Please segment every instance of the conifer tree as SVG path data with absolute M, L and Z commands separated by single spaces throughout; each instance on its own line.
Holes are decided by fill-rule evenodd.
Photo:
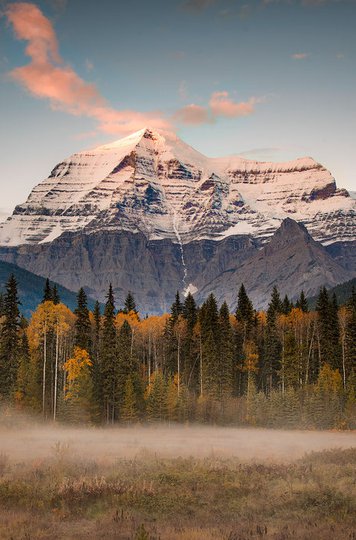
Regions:
M 316 310 L 318 314 L 318 328 L 320 365 L 327 363 L 335 369 L 340 367 L 340 356 L 339 332 L 338 309 L 336 298 L 336 296 L 330 301 L 326 288 L 322 287 L 318 296 Z
M 110 284 L 104 311 L 104 315 L 100 355 L 102 382 L 102 389 L 106 422 L 114 422 L 116 418 L 116 411 L 115 406 L 117 398 L 116 394 L 117 386 L 117 374 L 118 370 L 115 321 L 115 306 L 112 285 Z
M 219 317 L 219 345 L 218 368 L 219 400 L 223 403 L 231 395 L 232 391 L 233 355 L 234 357 L 233 342 L 233 334 L 230 319 L 230 313 L 226 302 L 224 302 L 220 308 Z
M 80 348 L 86 350 L 90 355 L 92 346 L 91 333 L 91 325 L 89 315 L 89 311 L 87 305 L 87 297 L 85 291 L 81 287 L 77 295 L 77 306 L 74 312 L 76 316 L 75 329 L 75 345 Z
M 137 371 L 138 367 L 136 359 L 133 355 L 131 346 L 132 338 L 132 330 L 128 322 L 125 320 L 119 331 L 117 342 L 117 369 L 116 392 L 115 391 L 116 399 L 115 405 L 118 411 L 120 411 L 123 405 L 125 391 L 125 387 L 127 379 L 133 377 Z
M 278 381 L 278 375 L 280 371 L 281 357 L 282 346 L 277 331 L 277 317 L 282 311 L 282 303 L 279 294 L 278 289 L 274 286 L 267 312 L 267 320 L 265 342 L 264 361 L 263 372 L 264 370 L 266 388 L 268 388 L 270 393 L 276 386 Z
M 238 300 L 236 312 L 236 319 L 242 324 L 244 329 L 243 338 L 244 342 L 248 337 L 250 332 L 253 326 L 254 320 L 254 311 L 252 303 L 247 294 L 244 284 L 241 284 L 238 295 Z
M 283 299 L 281 311 L 284 315 L 288 315 L 291 311 L 292 307 L 292 305 L 289 299 L 287 293 Z
M 208 298 L 201 308 L 200 313 L 200 317 L 202 344 L 202 349 L 203 391 L 204 395 L 217 399 L 219 396 L 219 361 L 218 363 L 220 341 L 219 330 L 219 321 L 218 310 L 216 300 L 214 295 L 210 294 Z
M 0 293 L 0 316 L 1 318 L 4 314 L 4 297 L 3 293 Z
M 14 390 L 17 375 L 18 361 L 19 335 L 20 314 L 19 309 L 19 301 L 17 289 L 17 283 L 13 273 L 9 278 L 6 285 L 6 290 L 4 298 L 4 321 L 1 329 L 0 344 L 0 397 L 9 398 Z
M 300 294 L 300 296 L 296 303 L 296 307 L 300 309 L 305 313 L 306 313 L 309 311 L 308 302 L 306 298 L 303 289 Z
M 183 306 L 180 299 L 179 291 L 176 292 L 175 300 L 172 305 L 171 308 L 171 317 L 170 315 L 171 323 L 174 324 L 175 323 L 179 316 L 179 315 L 183 314 Z
M 53 301 L 52 290 L 50 283 L 49 278 L 47 278 L 45 284 L 43 294 L 42 304 L 43 303 L 47 301 Z
M 166 382 L 163 375 L 161 371 L 156 371 L 153 375 L 153 380 L 147 400 L 147 417 L 148 421 L 153 422 L 162 421 L 166 420 L 167 416 L 167 387 Z
M 131 312 L 133 312 L 137 314 L 137 310 L 135 301 L 133 296 L 131 292 L 128 293 L 125 300 L 123 313 L 127 314 Z
M 135 423 L 138 419 L 138 411 L 137 402 L 136 398 L 134 384 L 130 375 L 126 380 L 124 390 L 123 401 L 121 413 L 121 420 L 126 423 Z
M 346 306 L 347 310 L 346 336 L 346 373 L 349 378 L 353 369 L 356 374 L 356 291 L 353 286 L 351 296 Z
M 60 298 L 57 287 L 55 284 L 52 289 L 52 300 L 54 305 L 58 305 L 60 302 Z

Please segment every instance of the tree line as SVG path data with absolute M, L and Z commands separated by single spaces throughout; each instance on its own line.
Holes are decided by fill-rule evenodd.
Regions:
M 42 415 L 44 419 L 56 421 L 105 424 L 147 422 L 195 422 L 282 427 L 335 428 L 355 428 L 356 294 L 354 288 L 346 305 L 338 306 L 335 296 L 330 297 L 325 287 L 321 288 L 315 311 L 310 311 L 303 290 L 294 306 L 287 296 L 282 300 L 275 286 L 266 311 L 256 311 L 243 284 L 237 293 L 237 310 L 232 314 L 225 302 L 219 307 L 213 293 L 199 307 L 190 293 L 183 299 L 177 292 L 169 314 L 140 318 L 132 292 L 128 294 L 121 309 L 116 309 L 113 289 L 110 284 L 103 313 L 97 301 L 92 312 L 88 308 L 87 297 L 83 287 L 78 291 L 76 308 L 73 312 L 61 302 L 56 288 L 47 279 L 41 302 L 28 321 L 21 315 L 16 279 L 10 275 L 4 294 L 0 296 L 0 402 Z

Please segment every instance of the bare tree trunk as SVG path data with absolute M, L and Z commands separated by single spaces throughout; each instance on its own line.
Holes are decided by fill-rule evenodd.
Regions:
M 44 342 L 43 363 L 43 371 L 42 392 L 42 409 L 43 417 L 45 417 L 45 408 L 46 388 L 46 373 L 47 353 L 47 324 L 45 321 L 44 332 Z
M 178 337 L 178 343 L 177 341 L 178 346 L 177 351 L 177 368 L 178 374 L 177 389 L 178 397 L 180 394 L 180 337 Z
M 201 336 L 200 339 L 200 396 L 203 397 L 203 360 L 202 349 L 202 345 Z
M 59 349 L 59 332 L 58 323 L 57 321 L 56 330 L 56 343 L 55 364 L 55 368 L 54 387 L 54 391 L 53 412 L 53 418 L 54 422 L 56 420 L 57 404 L 57 393 L 58 375 L 58 371 Z

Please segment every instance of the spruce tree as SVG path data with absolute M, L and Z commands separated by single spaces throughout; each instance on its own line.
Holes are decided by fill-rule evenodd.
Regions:
M 91 355 L 92 342 L 91 337 L 91 325 L 89 315 L 89 311 L 87 305 L 87 297 L 85 291 L 81 287 L 77 295 L 77 306 L 74 312 L 76 316 L 75 327 L 75 345 L 80 348 L 85 350 Z
M 116 330 L 115 325 L 115 306 L 112 285 L 110 284 L 104 311 L 104 315 L 100 355 L 102 382 L 102 387 L 104 412 L 107 423 L 116 421 L 116 410 L 115 406 L 116 402 L 117 378 L 118 367 L 117 356 Z
M 4 321 L 1 329 L 0 344 L 0 397 L 9 398 L 14 390 L 16 381 L 18 365 L 19 333 L 20 318 L 18 293 L 17 290 L 17 283 L 13 273 L 9 278 L 6 285 L 6 290 L 4 298 Z
M 167 385 L 163 375 L 161 371 L 156 371 L 153 380 L 147 400 L 147 418 L 149 422 L 161 422 L 167 419 Z
M 292 307 L 291 308 L 291 303 L 289 299 L 287 294 L 286 294 L 282 302 L 282 312 L 284 315 L 288 315 L 291 311 Z
M 351 379 L 352 370 L 356 373 L 356 291 L 353 286 L 351 296 L 347 304 L 347 311 L 346 338 L 346 372 L 348 379 Z
M 133 312 L 137 314 L 137 310 L 134 298 L 131 292 L 129 291 L 125 300 L 123 313 L 127 314 L 131 312 Z
M 1 318 L 4 314 L 4 297 L 3 293 L 0 293 L 0 316 Z
M 282 313 L 282 303 L 279 294 L 278 289 L 274 287 L 271 295 L 271 299 L 267 311 L 267 320 L 265 341 L 264 360 L 263 368 L 265 379 L 265 384 L 270 393 L 274 387 L 275 388 L 279 380 L 279 376 L 281 365 L 281 355 L 282 347 L 277 330 L 277 316 Z
M 179 316 L 183 313 L 183 306 L 180 299 L 179 291 L 176 292 L 175 300 L 172 305 L 171 307 L 171 311 L 170 318 L 173 325 L 177 320 Z
M 135 423 L 138 419 L 138 409 L 137 405 L 134 385 L 131 377 L 129 376 L 126 380 L 123 395 L 123 400 L 121 414 L 121 420 L 126 423 Z
M 132 330 L 128 322 L 125 320 L 120 329 L 117 341 L 117 369 L 116 392 L 116 402 L 115 404 L 118 411 L 121 411 L 125 389 L 127 379 L 133 377 L 138 370 L 138 364 L 132 350 Z
M 201 336 L 202 342 L 202 367 L 203 391 L 204 395 L 217 399 L 220 394 L 219 371 L 219 364 L 218 360 L 219 354 L 219 318 L 216 300 L 214 295 L 210 294 L 200 311 Z
M 58 305 L 60 302 L 60 298 L 57 287 L 55 284 L 52 289 L 52 300 L 55 305 Z
M 252 303 L 247 294 L 247 293 L 243 283 L 239 290 L 238 295 L 238 299 L 236 313 L 236 319 L 243 325 L 244 331 L 244 342 L 248 337 L 250 332 L 253 326 L 254 320 L 254 311 Z
M 330 302 L 328 293 L 325 287 L 322 287 L 318 296 L 316 308 L 318 319 L 319 354 L 321 364 L 328 363 L 331 367 L 335 369 L 340 367 L 341 353 L 340 355 L 339 332 L 338 309 L 336 298 L 335 295 Z
M 50 283 L 49 278 L 47 278 L 45 284 L 43 294 L 42 304 L 43 303 L 47 301 L 52 301 L 53 299 L 52 291 Z
M 300 296 L 296 303 L 296 307 L 300 309 L 305 313 L 306 313 L 309 311 L 308 302 L 306 298 L 303 289 L 300 294 Z
M 230 319 L 230 313 L 226 302 L 224 302 L 220 308 L 219 317 L 219 355 L 217 360 L 219 364 L 218 368 L 219 390 L 219 399 L 221 403 L 225 403 L 227 398 L 231 396 L 232 392 L 232 384 L 233 362 L 234 353 L 233 346 L 233 334 Z

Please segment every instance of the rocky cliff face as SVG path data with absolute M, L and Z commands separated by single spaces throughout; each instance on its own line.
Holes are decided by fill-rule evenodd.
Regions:
M 288 163 L 261 163 L 234 156 L 226 158 L 207 158 L 173 135 L 145 129 L 117 142 L 73 155 L 55 167 L 48 178 L 35 187 L 25 203 L 17 206 L 13 214 L 0 228 L 0 245 L 38 244 L 52 241 L 64 232 L 126 231 L 143 234 L 148 240 L 168 239 L 175 243 L 184 244 L 203 239 L 220 240 L 230 236 L 248 234 L 257 239 L 265 240 L 277 229 L 284 218 L 290 217 L 304 223 L 314 238 L 326 244 L 338 241 L 356 240 L 355 202 L 345 190 L 337 189 L 331 173 L 311 158 L 304 158 Z
M 122 304 L 129 290 L 134 291 L 137 303 L 142 312 L 161 313 L 169 309 L 177 289 L 181 292 L 189 290 L 195 294 L 206 284 L 228 269 L 234 268 L 257 252 L 256 243 L 248 236 L 230 237 L 218 242 L 211 240 L 194 241 L 184 246 L 184 259 L 188 262 L 183 267 L 181 247 L 169 239 L 150 241 L 141 233 L 104 231 L 90 234 L 76 233 L 66 233 L 51 243 L 13 247 L 4 247 L 0 249 L 0 258 L 36 273 L 46 276 L 76 292 L 82 285 L 91 297 L 104 301 L 108 286 L 112 282 L 118 304 Z
M 273 286 L 277 285 L 281 295 L 287 294 L 293 298 L 297 296 L 303 289 L 307 296 L 315 295 L 321 286 L 326 285 L 330 287 L 350 279 L 355 275 L 354 271 L 345 269 L 335 260 L 331 256 L 323 245 L 312 238 L 305 226 L 287 218 L 266 245 L 241 264 L 230 270 L 222 273 L 209 283 L 198 293 L 202 299 L 212 292 L 216 295 L 219 301 L 226 300 L 231 308 L 236 308 L 236 291 L 243 282 L 257 309 L 266 308 L 269 301 Z

